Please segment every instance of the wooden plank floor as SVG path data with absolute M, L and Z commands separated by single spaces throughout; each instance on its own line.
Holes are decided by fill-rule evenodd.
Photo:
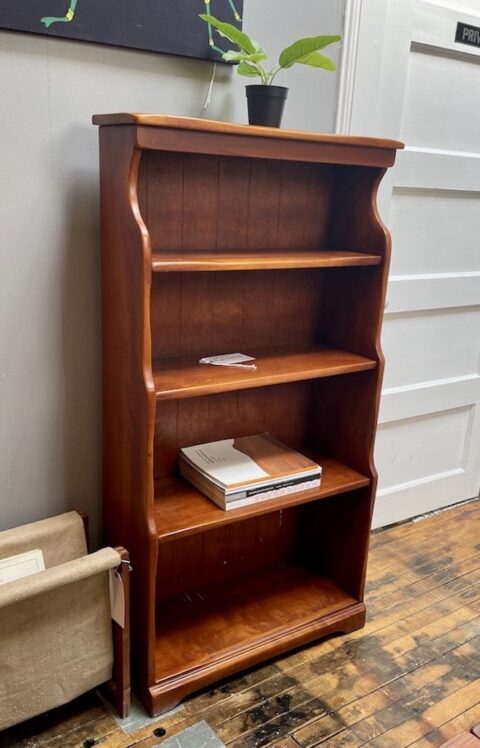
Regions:
M 476 501 L 414 523 L 404 524 L 372 536 L 367 595 L 368 617 L 364 630 L 317 644 L 242 675 L 187 700 L 178 710 L 135 732 L 126 735 L 93 693 L 68 706 L 1 734 L 0 748 L 82 748 L 96 744 L 106 748 L 151 748 L 200 720 L 205 720 L 229 748 L 313 748 L 318 745 L 324 748 L 428 748 L 439 745 L 480 723 L 480 502 Z

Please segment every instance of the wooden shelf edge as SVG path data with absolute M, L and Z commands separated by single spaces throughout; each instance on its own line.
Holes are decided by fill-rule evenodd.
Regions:
M 270 139 L 310 141 L 318 143 L 362 146 L 377 149 L 401 149 L 405 147 L 403 142 L 389 139 L 361 136 L 326 134 L 307 131 L 301 131 L 252 125 L 239 124 L 207 119 L 173 115 L 131 112 L 122 112 L 118 113 L 100 113 L 93 115 L 92 122 L 96 125 L 131 125 L 171 129 L 187 130 L 234 135 L 246 135 L 252 137 L 266 137 Z
M 250 250 L 239 251 L 186 252 L 179 250 L 165 250 L 152 253 L 152 268 L 154 272 L 182 272 L 227 271 L 289 269 L 302 269 L 374 266 L 381 264 L 383 258 L 379 255 L 347 251 L 328 250 L 320 251 L 311 250 L 307 251 L 267 250 L 260 251 Z
M 349 633 L 364 626 L 367 608 L 363 602 L 355 602 L 350 598 L 350 602 L 335 612 L 283 629 L 268 637 L 264 637 L 225 651 L 216 660 L 157 681 L 149 687 L 150 713 L 156 715 L 174 707 L 187 695 L 214 682 L 295 648 L 335 633 Z
M 216 527 L 225 526 L 236 522 L 317 501 L 369 486 L 370 478 L 329 457 L 317 457 L 319 463 L 323 468 L 321 487 L 274 499 L 268 500 L 237 509 L 225 511 L 199 492 L 196 488 L 180 478 L 161 479 L 156 482 L 155 491 L 156 498 L 154 508 L 159 543 L 164 543 L 207 531 Z M 176 511 L 174 501 L 169 498 L 174 494 L 176 487 L 187 491 L 192 508 L 196 509 L 194 521 L 172 529 L 170 514 L 177 519 L 181 516 L 180 507 Z M 163 486 L 171 496 L 165 499 L 160 496 Z M 343 480 L 334 480 L 339 473 L 345 475 Z M 158 529 L 167 524 L 170 528 L 164 531 Z M 185 495 L 181 496 L 179 490 L 179 500 L 185 501 Z
M 360 372 L 373 369 L 378 365 L 375 360 L 347 351 L 320 346 L 307 348 L 296 346 L 285 346 L 268 349 L 241 351 L 255 358 L 258 369 L 254 371 L 237 368 L 219 367 L 199 364 L 199 356 L 154 362 L 153 373 L 157 401 L 180 399 L 287 383 Z

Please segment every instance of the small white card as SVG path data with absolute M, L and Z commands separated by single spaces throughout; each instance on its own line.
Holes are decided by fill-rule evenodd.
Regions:
M 253 357 L 239 353 L 232 353 L 230 354 L 225 354 L 202 358 L 199 362 L 201 364 L 207 364 L 219 366 L 223 366 L 241 368 L 254 370 L 258 369 L 255 363 L 248 363 L 256 361 Z
M 18 580 L 45 570 L 43 554 L 41 550 L 36 549 L 24 553 L 2 559 L 0 559 L 0 584 L 2 584 Z

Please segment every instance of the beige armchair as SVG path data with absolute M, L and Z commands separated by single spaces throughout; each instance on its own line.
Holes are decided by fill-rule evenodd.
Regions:
M 124 549 L 105 548 L 88 556 L 83 518 L 76 511 L 0 533 L 0 559 L 38 548 L 43 551 L 45 571 L 0 586 L 0 730 L 70 701 L 81 694 L 109 681 L 111 695 L 122 716 L 128 713 L 130 692 L 128 654 L 128 573 L 122 561 L 129 559 Z M 115 623 L 112 637 L 109 585 L 109 569 L 120 569 L 125 591 L 125 624 L 122 628 Z M 112 681 L 115 660 L 115 676 Z

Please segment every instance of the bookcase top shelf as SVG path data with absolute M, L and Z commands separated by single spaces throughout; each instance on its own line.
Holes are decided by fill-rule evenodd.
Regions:
M 322 466 L 322 478 L 320 487 L 227 511 L 222 510 L 209 499 L 204 496 L 192 485 L 180 478 L 165 478 L 157 480 L 155 486 L 155 506 L 154 510 L 159 542 L 166 542 L 221 526 L 234 523 L 240 520 L 269 513 L 343 493 L 369 485 L 370 479 L 331 457 L 315 456 L 316 461 Z
M 404 148 L 404 144 L 396 140 L 359 136 L 348 136 L 257 126 L 224 122 L 213 120 L 179 116 L 139 113 L 112 113 L 94 115 L 92 120 L 94 125 L 131 125 L 152 127 L 168 129 L 178 129 L 209 133 L 216 133 L 265 137 L 282 140 L 296 140 L 332 144 L 346 144 L 358 146 L 366 146 L 370 148 L 391 149 L 397 150 Z
M 155 363 L 153 373 L 156 396 L 158 400 L 172 400 L 271 385 L 351 373 L 376 368 L 376 361 L 350 352 L 322 346 L 307 348 L 300 346 L 282 346 L 258 350 L 242 350 L 241 352 L 256 358 L 257 370 L 244 370 L 240 368 L 212 366 L 198 363 L 201 356 L 160 360 Z M 203 355 L 212 355 L 212 351 L 205 351 Z
M 166 250 L 152 253 L 152 267 L 154 272 L 221 271 L 318 268 L 348 267 L 377 265 L 381 263 L 382 259 L 379 255 L 348 251 L 338 250 L 317 251 L 313 250 L 259 250 L 198 252 L 194 251 Z

